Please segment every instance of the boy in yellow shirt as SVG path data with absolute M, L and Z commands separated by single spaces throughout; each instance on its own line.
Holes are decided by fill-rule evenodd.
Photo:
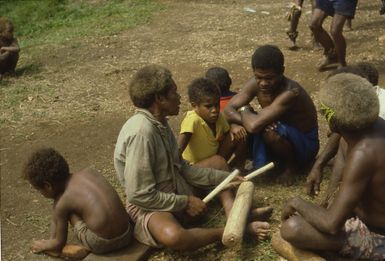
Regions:
M 220 110 L 220 98 L 221 94 L 219 88 L 210 80 L 206 78 L 196 78 L 188 87 L 188 92 L 189 100 L 193 108 L 193 111 L 188 111 L 181 124 L 180 134 L 178 140 L 179 148 L 184 159 L 192 164 L 202 167 L 206 167 L 229 171 L 229 166 L 227 162 L 234 152 L 235 156 L 233 161 L 235 167 L 242 168 L 246 153 L 246 140 L 230 136 L 230 127 Z

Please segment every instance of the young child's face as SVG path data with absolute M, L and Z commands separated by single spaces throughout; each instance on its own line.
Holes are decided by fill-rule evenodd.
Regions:
M 1 31 L 0 37 L 4 38 L 5 39 L 12 39 L 13 37 L 13 26 L 11 24 L 7 23 L 5 26 L 5 29 L 2 33 Z
M 275 91 L 275 90 L 278 86 L 282 78 L 282 74 L 280 74 L 276 73 L 273 69 L 260 69 L 258 68 L 254 70 L 254 74 L 257 85 L 259 89 L 262 93 L 271 93 Z
M 220 98 L 218 97 L 204 97 L 199 104 L 192 103 L 192 105 L 196 113 L 204 120 L 208 123 L 214 123 L 218 120 L 220 109 Z
M 54 198 L 55 194 L 55 192 L 51 184 L 47 183 L 46 182 L 42 188 L 40 187 L 36 187 L 34 186 L 44 197 L 49 198 Z

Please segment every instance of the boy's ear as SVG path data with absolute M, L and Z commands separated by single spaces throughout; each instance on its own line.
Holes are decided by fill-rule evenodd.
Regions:
M 284 74 L 285 70 L 285 66 L 283 66 L 282 69 L 282 73 L 280 74 Z
M 194 108 L 195 108 L 199 105 L 197 103 L 193 102 L 191 102 L 191 106 Z

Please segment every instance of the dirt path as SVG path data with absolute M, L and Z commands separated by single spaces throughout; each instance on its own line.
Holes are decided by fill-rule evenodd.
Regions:
M 49 258 L 30 254 L 28 249 L 33 239 L 47 238 L 51 204 L 34 190 L 20 177 L 22 164 L 33 148 L 43 145 L 53 146 L 65 155 L 73 170 L 90 166 L 100 170 L 121 193 L 121 189 L 115 178 L 112 159 L 113 148 L 119 130 L 126 118 L 132 114 L 133 110 L 126 91 L 127 83 L 134 71 L 148 63 L 158 63 L 166 65 L 172 71 L 183 98 L 182 114 L 170 120 L 175 131 L 179 130 L 179 123 L 184 111 L 188 109 L 185 87 L 193 78 L 201 76 L 208 67 L 216 65 L 226 67 L 233 77 L 233 89 L 239 89 L 244 81 L 251 75 L 250 56 L 258 45 L 269 43 L 275 44 L 282 48 L 286 59 L 286 75 L 298 81 L 315 97 L 320 82 L 326 74 L 316 72 L 315 65 L 321 57 L 321 50 L 313 51 L 310 45 L 310 34 L 305 23 L 310 15 L 305 11 L 311 9 L 307 2 L 299 27 L 300 35 L 297 43 L 302 47 L 297 53 L 286 49 L 285 29 L 288 23 L 284 18 L 288 1 L 270 1 L 266 0 L 252 1 L 216 1 L 171 1 L 163 2 L 168 6 L 167 10 L 157 14 L 151 23 L 110 37 L 84 39 L 54 47 L 43 55 L 38 48 L 23 50 L 21 64 L 38 63 L 39 70 L 10 81 L 20 84 L 31 85 L 45 84 L 52 87 L 51 91 L 41 94 L 35 92 L 30 94 L 31 100 L 27 99 L 11 110 L 1 112 L 10 119 L 21 114 L 17 120 L 7 121 L 7 125 L 2 127 L 0 155 L 1 179 L 1 200 L 2 260 L 44 260 Z M 368 61 L 374 63 L 380 71 L 380 85 L 385 86 L 385 43 L 377 41 L 378 37 L 385 34 L 384 17 L 378 16 L 377 1 L 362 0 L 359 4 L 356 18 L 353 22 L 354 31 L 345 33 L 348 43 L 347 62 Z M 152 260 L 216 260 L 225 258 L 229 253 L 221 247 L 216 246 L 189 255 L 161 252 L 153 255 Z M 289 190 L 275 185 L 260 189 L 257 199 L 280 208 L 287 194 L 302 193 L 302 183 Z M 245 246 L 249 251 L 239 256 L 259 260 L 274 260 L 275 255 L 266 243 L 256 247 L 255 242 Z M 279 210 L 273 218 L 273 225 L 277 229 Z M 245 12 L 244 7 L 256 8 L 256 13 Z M 281 196 L 271 197 L 278 189 L 283 192 Z M 323 140 L 325 131 L 321 122 Z

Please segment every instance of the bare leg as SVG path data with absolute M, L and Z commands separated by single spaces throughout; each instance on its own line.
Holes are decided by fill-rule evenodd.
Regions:
M 285 166 L 285 170 L 283 172 L 278 178 L 278 182 L 286 186 L 289 186 L 293 184 L 295 179 L 298 167 L 295 158 L 295 154 L 294 149 L 292 145 L 288 140 L 280 136 L 277 132 L 269 130 L 271 131 L 265 131 L 263 135 L 263 139 L 267 146 L 273 153 L 278 159 L 282 160 Z
M 218 150 L 218 155 L 222 156 L 226 161 L 230 161 L 229 160 L 234 153 L 234 158 L 228 164 L 232 166 L 241 170 L 243 169 L 244 165 L 247 155 L 248 150 L 247 145 L 248 147 L 247 141 L 242 140 L 238 141 L 234 140 L 231 140 L 231 136 L 229 132 L 222 141 Z
M 327 16 L 326 13 L 321 10 L 315 7 L 312 17 L 310 25 L 310 28 L 314 35 L 316 41 L 320 43 L 324 49 L 325 60 L 319 65 L 319 70 L 321 71 L 325 70 L 328 66 L 336 62 L 337 62 L 337 56 L 335 55 L 334 44 L 332 39 L 329 34 L 325 31 L 322 25 L 324 21 Z
M 286 32 L 289 38 L 290 42 L 290 44 L 289 49 L 293 50 L 297 49 L 296 43 L 296 39 L 298 35 L 298 33 L 297 29 L 299 21 L 302 11 L 303 0 L 294 0 L 294 4 L 290 11 L 289 17 L 290 23 L 290 27 L 288 31 Z
M 282 223 L 280 231 L 283 239 L 284 239 L 296 247 L 301 249 L 316 250 L 325 250 L 338 251 L 342 248 L 343 237 L 342 233 L 335 235 L 329 235 L 322 233 L 317 230 L 303 219 L 302 217 L 297 215 L 291 217 Z
M 346 20 L 346 17 L 341 15 L 335 14 L 332 21 L 331 28 L 331 34 L 334 41 L 335 49 L 337 56 L 339 64 L 340 64 L 339 67 L 342 67 L 346 66 L 346 42 L 342 32 L 343 32 L 343 27 Z
M 202 167 L 205 168 L 213 168 L 218 170 L 229 171 L 229 167 L 226 161 L 222 156 L 218 155 L 214 155 L 210 157 L 200 161 L 194 164 L 196 166 Z
M 352 25 L 352 20 L 351 18 L 347 18 L 345 24 L 345 31 L 351 31 L 353 30 Z
M 222 228 L 200 228 L 184 229 L 175 218 L 171 213 L 165 212 L 157 212 L 152 215 L 149 221 L 148 226 L 151 233 L 156 240 L 167 248 L 184 251 L 189 250 L 195 250 L 199 248 L 215 242 L 221 240 L 224 229 Z

